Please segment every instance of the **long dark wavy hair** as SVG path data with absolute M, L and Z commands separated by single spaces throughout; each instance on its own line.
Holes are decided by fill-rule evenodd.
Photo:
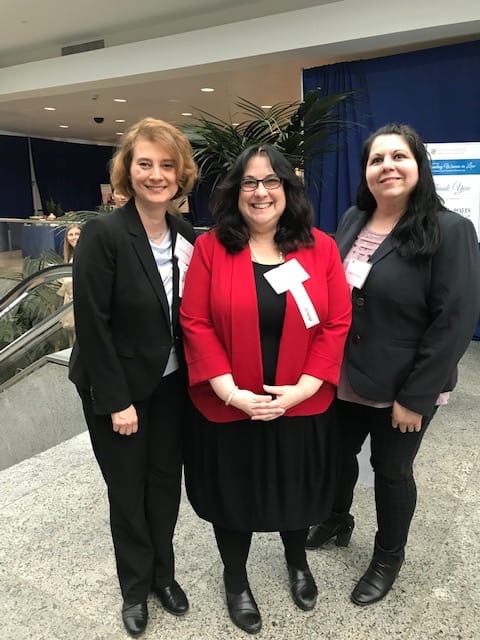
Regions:
M 430 257 L 437 251 L 440 241 L 440 232 L 438 220 L 438 213 L 447 210 L 436 191 L 427 150 L 420 137 L 413 128 L 405 124 L 391 123 L 382 127 L 372 134 L 364 144 L 361 160 L 361 180 L 357 193 L 357 206 L 371 216 L 377 205 L 374 197 L 368 187 L 366 180 L 366 170 L 371 148 L 374 141 L 378 136 L 395 134 L 401 136 L 405 140 L 414 156 L 418 167 L 418 182 L 410 194 L 405 214 L 399 220 L 392 232 L 392 242 L 397 252 L 403 257 L 409 259 L 422 260 Z
M 240 181 L 243 177 L 249 160 L 254 156 L 263 155 L 267 157 L 276 175 L 281 178 L 286 198 L 286 208 L 278 222 L 274 240 L 281 251 L 285 254 L 301 247 L 309 247 L 314 245 L 314 238 L 312 234 L 313 212 L 304 185 L 297 176 L 292 166 L 278 150 L 268 145 L 253 145 L 242 152 L 235 162 L 232 168 L 220 185 L 216 188 L 211 198 L 210 205 L 212 215 L 216 228 L 217 237 L 230 253 L 236 253 L 242 250 L 248 243 L 250 235 L 248 227 L 240 213 L 238 206 L 240 187 Z

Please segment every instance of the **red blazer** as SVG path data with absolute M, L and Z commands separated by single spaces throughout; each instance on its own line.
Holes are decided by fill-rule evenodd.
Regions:
M 237 387 L 263 394 L 263 373 L 257 301 L 253 269 L 248 247 L 234 255 L 228 253 L 213 230 L 198 238 L 187 274 L 179 318 L 183 329 L 185 352 L 189 371 L 190 393 L 193 402 L 200 412 L 213 422 L 226 422 L 245 419 L 245 413 L 224 404 L 213 391 L 208 379 L 231 372 Z M 332 401 L 338 381 L 345 341 L 351 322 L 350 294 L 337 248 L 332 238 L 314 228 L 315 245 L 288 254 L 286 260 L 296 258 L 311 277 L 304 284 L 320 319 L 319 324 L 307 330 L 292 294 L 287 292 L 285 316 L 277 363 L 276 385 L 296 384 L 302 373 L 322 379 L 324 383 L 316 394 L 285 412 L 289 416 L 312 415 L 324 412 Z

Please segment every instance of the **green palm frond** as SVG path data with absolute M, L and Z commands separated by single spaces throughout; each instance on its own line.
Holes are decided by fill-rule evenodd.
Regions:
M 201 177 L 213 179 L 214 185 L 225 176 L 240 153 L 246 148 L 254 144 L 268 144 L 277 148 L 284 154 L 294 167 L 304 169 L 306 162 L 333 148 L 329 140 L 331 133 L 343 127 L 355 125 L 338 116 L 338 107 L 353 100 L 353 92 L 345 92 L 323 97 L 318 89 L 306 93 L 303 102 L 277 103 L 267 110 L 244 98 L 239 98 L 235 104 L 246 118 L 236 126 L 206 112 L 201 111 L 194 124 L 184 128 L 193 146 L 194 157 L 199 167 Z

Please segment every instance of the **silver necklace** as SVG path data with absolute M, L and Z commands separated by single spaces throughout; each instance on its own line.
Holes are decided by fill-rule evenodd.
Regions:
M 147 234 L 149 240 L 154 241 L 159 240 L 166 232 L 168 228 L 166 229 L 164 229 L 158 233 L 154 235 Z

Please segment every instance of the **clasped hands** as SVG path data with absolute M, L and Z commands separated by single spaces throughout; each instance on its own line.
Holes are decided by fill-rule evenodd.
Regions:
M 312 388 L 308 385 L 298 383 L 294 385 L 262 385 L 266 395 L 256 394 L 248 390 L 240 389 L 236 392 L 230 404 L 250 416 L 251 419 L 257 421 L 261 420 L 266 421 L 274 420 L 282 415 L 290 408 L 305 400 L 316 392 L 323 382 L 313 378 L 314 382 Z

